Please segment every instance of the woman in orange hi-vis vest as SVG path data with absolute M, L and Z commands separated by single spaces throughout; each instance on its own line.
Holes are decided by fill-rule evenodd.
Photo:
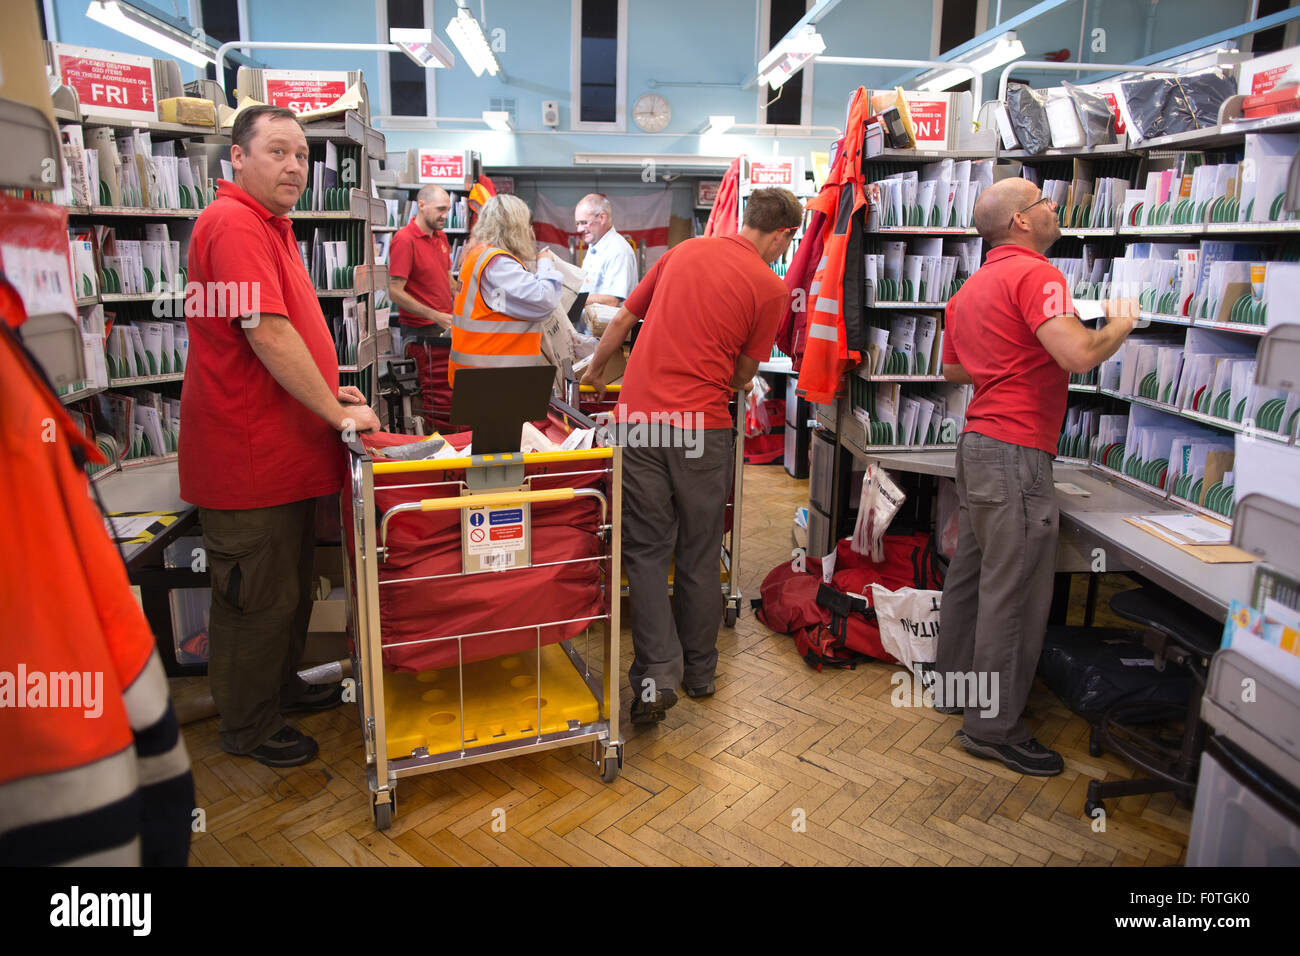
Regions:
M 456 371 L 461 367 L 480 368 L 518 367 L 545 364 L 541 354 L 541 326 L 560 302 L 563 278 L 552 263 L 549 251 L 538 254 L 532 232 L 528 206 L 514 195 L 492 196 L 485 202 L 470 237 L 469 248 L 459 273 L 461 286 L 453 304 L 452 344 L 449 359 L 449 382 L 454 386 Z M 536 273 L 529 272 L 524 263 L 536 260 Z

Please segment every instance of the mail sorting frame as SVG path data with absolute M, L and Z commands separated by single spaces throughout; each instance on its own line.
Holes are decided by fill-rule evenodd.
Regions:
M 724 625 L 733 628 L 739 616 L 743 595 L 740 589 L 741 560 L 740 553 L 744 457 L 744 402 L 732 401 L 733 427 L 736 434 L 732 490 L 726 507 L 731 513 L 731 527 L 724 534 L 720 552 L 721 586 L 725 600 Z M 569 404 L 588 416 L 611 411 L 618 401 L 598 401 L 593 398 L 595 388 L 575 382 L 569 382 Z M 605 386 L 606 394 L 617 396 L 621 388 L 617 383 Z M 625 580 L 621 586 L 621 593 L 626 596 L 629 590 Z M 671 594 L 673 582 L 670 571 L 669 590 Z
M 620 603 L 610 592 L 608 582 L 621 580 L 621 451 L 618 447 L 419 461 L 375 461 L 358 441 L 348 444 L 348 469 L 353 547 L 343 547 L 346 598 L 354 646 L 354 673 L 358 678 L 357 703 L 361 719 L 372 812 L 377 829 L 389 828 L 396 811 L 396 786 L 398 778 L 591 742 L 592 758 L 606 784 L 614 781 L 622 764 L 623 746 L 619 726 Z M 570 638 L 558 644 L 599 706 L 598 720 L 543 734 L 541 724 L 542 628 L 571 621 L 546 621 L 526 626 L 537 635 L 537 716 L 536 737 L 465 747 L 464 639 L 523 629 L 519 627 L 431 638 L 418 643 L 456 640 L 460 722 L 460 751 L 390 758 L 387 745 L 378 569 L 383 562 L 387 526 L 403 512 L 421 510 L 462 510 L 487 505 L 499 507 L 576 498 L 584 491 L 599 500 L 602 514 L 600 536 L 606 544 L 606 553 L 580 561 L 610 562 L 599 586 L 606 614 L 591 616 L 584 631 L 589 652 L 592 626 L 603 622 L 603 660 L 599 680 Z M 375 506 L 375 476 L 465 470 L 465 481 L 416 482 L 419 487 L 453 489 L 453 495 L 394 507 L 381 516 Z M 608 460 L 607 468 L 524 476 L 522 481 L 492 486 L 502 466 L 523 465 Z M 519 489 L 537 477 L 571 477 L 609 473 L 610 499 L 591 489 Z M 428 586 L 445 587 L 467 578 L 463 564 L 461 573 L 430 577 Z M 469 493 L 470 474 L 477 470 L 483 480 Z M 475 573 L 506 576 L 501 583 L 507 586 L 510 569 Z M 508 586 L 500 589 L 503 605 L 512 602 Z

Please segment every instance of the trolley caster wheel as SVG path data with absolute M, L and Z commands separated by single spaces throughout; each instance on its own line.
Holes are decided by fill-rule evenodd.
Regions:
M 724 619 L 725 626 L 729 627 L 734 627 L 738 618 L 738 608 L 730 606 L 728 606 L 725 612 Z
M 1103 749 L 1100 741 L 1095 733 L 1091 733 L 1089 738 L 1088 749 L 1089 755 L 1095 758 L 1101 757 L 1103 753 Z
M 385 830 L 392 826 L 393 814 L 393 803 L 374 804 L 373 812 L 376 828 L 379 830 Z
M 616 756 L 605 757 L 603 762 L 601 776 L 602 781 L 606 784 L 610 784 L 614 782 L 618 776 L 619 772 L 619 763 Z
M 1106 810 L 1103 802 L 1091 800 L 1087 800 L 1084 807 L 1086 817 L 1093 820 L 1099 810 L 1104 815 Z

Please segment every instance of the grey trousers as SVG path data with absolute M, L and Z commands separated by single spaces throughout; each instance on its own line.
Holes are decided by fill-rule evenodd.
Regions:
M 286 725 L 279 712 L 307 688 L 297 672 L 304 652 L 313 600 L 311 589 L 316 522 L 316 498 L 276 506 L 241 510 L 198 509 L 211 580 L 208 683 L 220 717 L 219 735 L 223 749 L 234 754 L 249 754 Z
M 1051 603 L 1059 515 L 1052 472 L 1052 455 L 1040 450 L 1007 443 L 969 431 L 959 436 L 956 477 L 959 504 L 959 541 L 944 585 L 936 670 L 939 675 L 975 674 L 976 686 L 997 687 L 997 714 L 981 717 L 981 708 L 966 701 L 963 727 L 968 735 L 991 743 L 1018 744 L 1032 736 L 1022 718 L 1042 648 Z
M 626 447 L 623 456 L 622 560 L 628 579 L 634 658 L 628 674 L 633 694 L 642 698 L 653 682 L 653 696 L 683 684 L 695 688 L 713 680 L 717 659 L 716 640 L 724 609 L 720 575 L 720 554 L 727 501 L 732 484 L 734 465 L 734 432 L 729 429 L 705 429 L 702 445 L 695 432 L 696 448 L 674 447 Z M 668 590 L 670 563 L 673 567 L 673 593 L 670 601 Z M 674 445 L 671 434 L 658 445 Z

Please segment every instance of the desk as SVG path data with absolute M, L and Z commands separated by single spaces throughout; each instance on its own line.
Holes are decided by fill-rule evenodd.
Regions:
M 1212 617 L 1224 618 L 1232 600 L 1250 593 L 1254 564 L 1211 564 L 1203 562 L 1123 520 L 1127 516 L 1185 511 L 1161 498 L 1083 466 L 1055 464 L 1054 481 L 1073 483 L 1090 493 L 1087 497 L 1057 493 L 1060 521 L 1057 560 L 1057 573 L 1093 573 L 1095 548 L 1103 549 L 1106 572 L 1133 571 Z M 867 454 L 845 439 L 845 447 L 861 459 L 877 461 L 887 469 L 944 476 L 955 476 L 955 452 L 896 452 Z
M 1134 571 L 1210 616 L 1224 619 L 1231 601 L 1249 593 L 1254 563 L 1209 565 L 1123 520 L 1128 515 L 1175 513 L 1185 510 L 1115 479 L 1078 466 L 1057 466 L 1054 471 L 1056 481 L 1074 483 L 1092 493 L 1087 497 L 1058 494 L 1062 540 L 1080 546 L 1090 555 L 1091 546 L 1103 548 L 1107 557 L 1106 571 L 1119 570 L 1110 559 L 1112 549 L 1120 554 L 1128 570 Z
M 167 546 L 183 536 L 197 535 L 197 509 L 180 498 L 177 461 L 172 460 L 129 468 L 104 477 L 94 485 L 107 512 L 153 511 L 176 512 L 179 518 L 149 542 L 119 545 L 131 584 L 139 588 L 141 604 L 154 635 L 161 660 L 168 676 L 206 674 L 206 665 L 182 664 L 178 662 L 174 635 L 170 591 L 174 589 L 209 587 L 210 579 L 206 570 L 194 572 L 188 564 L 180 568 L 165 568 L 164 553 Z

